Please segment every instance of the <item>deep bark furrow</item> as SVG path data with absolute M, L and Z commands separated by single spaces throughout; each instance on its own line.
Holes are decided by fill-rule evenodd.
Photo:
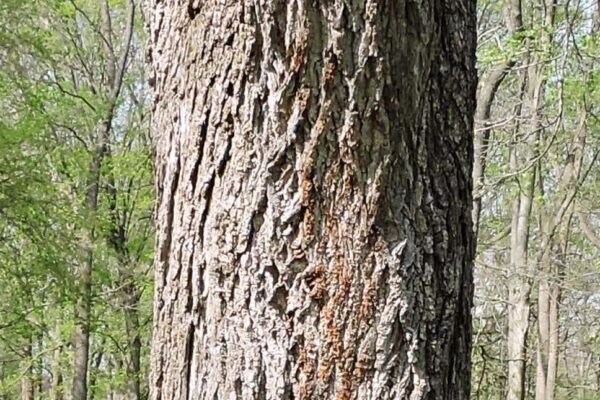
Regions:
M 474 107 L 474 2 L 462 1 L 435 5 L 415 2 L 298 0 L 261 3 L 208 1 L 193 7 L 193 19 L 173 5 L 161 14 L 162 3 L 157 3 L 150 32 L 161 31 L 151 41 L 156 106 L 152 118 L 157 144 L 157 170 L 171 162 L 167 148 L 181 142 L 179 159 L 183 160 L 173 201 L 172 242 L 164 267 L 181 268 L 181 275 L 169 274 L 172 279 L 158 280 L 154 333 L 153 359 L 153 398 L 178 399 L 185 393 L 189 399 L 237 398 L 258 399 L 467 399 L 468 391 L 472 247 L 470 217 L 472 111 Z M 158 207 L 159 232 L 168 221 L 169 201 L 165 195 Z M 195 326 L 191 354 L 188 327 Z M 183 78 L 175 72 L 187 65 Z M 168 118 L 181 115 L 175 124 Z

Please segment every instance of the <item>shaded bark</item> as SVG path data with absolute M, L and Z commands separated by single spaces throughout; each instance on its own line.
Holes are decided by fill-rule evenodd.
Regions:
M 473 238 L 471 218 L 472 143 L 475 84 L 475 2 L 468 0 L 440 2 L 332 1 L 299 1 L 152 3 L 149 56 L 154 90 L 152 125 L 156 149 L 157 233 L 151 399 L 465 399 L 469 398 Z

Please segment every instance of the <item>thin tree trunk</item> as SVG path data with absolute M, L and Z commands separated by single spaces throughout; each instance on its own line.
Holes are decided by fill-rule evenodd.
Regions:
M 539 138 L 542 128 L 540 120 L 540 108 L 543 104 L 545 80 L 544 75 L 544 63 L 536 57 L 532 57 L 533 61 L 527 69 L 527 89 L 524 104 L 527 123 L 522 126 L 527 130 L 521 135 L 526 143 L 512 147 L 514 153 L 521 151 L 524 155 L 520 164 L 513 159 L 512 171 L 520 169 L 528 165 L 529 171 L 525 172 L 525 177 L 520 184 L 526 186 L 519 188 L 518 205 L 518 211 L 516 205 L 514 211 L 518 212 L 518 216 L 513 215 L 513 221 L 511 235 L 511 270 L 508 286 L 509 291 L 508 338 L 509 378 L 507 400 L 523 400 L 526 395 L 525 385 L 527 340 L 529 325 L 531 282 L 537 271 L 541 258 L 529 257 L 529 234 L 532 208 L 538 169 L 535 159 L 538 155 Z M 543 18 L 543 25 L 549 29 L 554 25 L 554 17 L 556 9 L 556 0 L 549 0 L 543 9 L 547 11 Z M 551 41 L 551 34 L 546 32 L 542 38 L 542 43 L 546 44 Z M 545 245 L 541 245 L 543 255 Z
M 53 338 L 56 346 L 52 353 L 51 368 L 51 374 L 50 394 L 49 398 L 52 400 L 63 400 L 63 379 L 61 363 L 61 354 L 63 351 L 63 347 L 57 344 L 61 344 L 60 329 L 60 321 L 57 321 L 54 331 Z
M 96 136 L 98 141 L 90 166 L 90 177 L 87 183 L 87 191 L 85 205 L 92 218 L 86 245 L 86 260 L 81 264 L 76 272 L 76 280 L 79 285 L 79 295 L 76 303 L 74 316 L 75 324 L 75 330 L 73 340 L 74 353 L 73 358 L 73 373 L 71 395 L 71 400 L 87 400 L 87 381 L 89 357 L 92 284 L 92 274 L 94 259 L 93 243 L 95 235 L 94 220 L 98 205 L 99 188 L 100 176 L 100 170 L 106 148 L 106 143 L 102 138 L 108 128 L 103 121 Z
M 117 195 L 114 176 L 110 174 L 109 179 L 108 191 L 113 227 L 108 243 L 117 254 L 118 266 L 118 286 L 125 325 L 127 344 L 125 357 L 127 358 L 126 365 L 127 372 L 126 395 L 128 400 L 140 400 L 141 345 L 139 315 L 139 305 L 140 291 L 135 281 L 135 269 L 128 250 L 127 235 L 125 221 L 119 218 Z
M 512 205 L 510 256 L 510 269 L 507 282 L 508 290 L 508 330 L 507 339 L 508 381 L 507 400 L 523 400 L 525 395 L 526 344 L 528 334 L 529 322 L 531 285 L 530 281 L 531 267 L 528 260 L 529 232 L 536 178 L 536 168 L 530 168 L 520 180 L 517 193 Z M 527 163 L 534 158 L 537 138 L 536 130 L 538 125 L 536 100 L 531 85 L 525 96 L 525 111 L 531 122 L 528 126 L 531 130 L 525 143 L 518 143 L 519 138 L 517 134 L 511 148 L 510 163 L 511 171 L 515 172 L 519 170 L 523 163 Z M 527 84 L 532 85 L 531 73 Z M 527 87 L 524 80 L 522 88 Z
M 554 257 L 544 257 L 541 264 L 538 294 L 538 339 L 536 359 L 536 400 L 554 400 L 558 358 L 558 330 L 559 304 L 561 293 L 561 287 L 562 265 L 567 248 L 570 223 L 566 222 L 561 234 L 560 253 L 555 255 L 556 251 L 549 250 L 547 254 L 553 254 Z M 571 214 L 565 220 L 571 221 Z M 559 260 L 551 259 L 555 257 Z
M 113 30 L 108 0 L 99 1 L 100 9 L 100 33 L 102 37 L 103 53 L 106 73 L 102 82 L 106 109 L 99 122 L 94 137 L 85 204 L 92 220 L 88 235 L 88 242 L 85 247 L 86 261 L 80 265 L 76 273 L 76 279 L 80 286 L 80 292 L 75 309 L 75 332 L 73 340 L 74 351 L 73 376 L 71 395 L 71 400 L 87 400 L 87 382 L 89 354 L 92 280 L 93 263 L 94 263 L 95 220 L 100 192 L 101 167 L 107 154 L 116 102 L 119 96 L 131 44 L 135 6 L 133 0 L 128 0 L 126 14 L 127 19 L 124 34 L 124 47 L 122 55 L 118 57 L 112 42 Z
M 141 357 L 141 347 L 140 328 L 138 308 L 139 304 L 139 294 L 134 282 L 130 282 L 125 294 L 124 309 L 125 324 L 128 341 L 127 366 L 127 372 L 128 378 L 126 399 L 131 400 L 139 400 L 141 395 L 140 389 Z
M 29 335 L 26 340 L 23 350 L 24 359 L 23 363 L 25 367 L 22 374 L 21 383 L 21 400 L 34 400 L 35 390 L 34 380 L 33 357 L 33 340 L 31 335 Z
M 564 256 L 567 250 L 571 219 L 573 212 L 571 207 L 572 201 L 579 188 L 586 143 L 587 132 L 585 127 L 586 113 L 582 112 L 581 123 L 574 135 L 571 147 L 572 153 L 567 157 L 568 161 L 564 168 L 556 174 L 561 177 L 558 192 L 562 195 L 552 209 L 554 213 L 546 213 L 543 217 L 545 225 L 543 231 L 542 252 L 540 266 L 540 278 L 538 296 L 538 331 L 539 335 L 536 362 L 537 366 L 536 377 L 536 400 L 553 400 L 554 396 L 558 358 L 558 305 L 561 294 L 560 279 L 562 275 L 560 262 L 564 263 Z M 555 246 L 554 233 L 560 227 L 559 243 Z M 560 254 L 552 250 L 558 247 Z
M 538 297 L 538 342 L 536 358 L 536 400 L 546 400 L 547 382 L 546 384 L 549 349 L 550 319 L 550 290 L 548 281 L 545 279 L 539 282 Z
M 508 281 L 509 294 L 508 299 L 508 331 L 507 342 L 508 350 L 507 354 L 508 362 L 508 385 L 507 400 L 523 400 L 525 395 L 526 344 L 529 324 L 530 293 L 531 287 L 529 275 L 530 271 L 527 254 L 529 234 L 529 225 L 533 196 L 533 189 L 535 185 L 535 168 L 528 175 L 527 179 L 523 180 L 526 189 L 518 196 L 513 205 L 513 211 L 511 234 L 511 270 Z
M 558 267 L 554 261 L 547 259 L 542 263 L 541 276 L 538 291 L 538 339 L 536 359 L 536 400 L 553 400 L 554 396 L 557 370 L 558 354 L 558 306 L 561 294 Z
M 87 210 L 90 215 L 90 223 L 86 246 L 86 260 L 79 267 L 76 273 L 76 279 L 80 286 L 80 291 L 75 310 L 75 332 L 73 342 L 74 351 L 72 388 L 71 395 L 72 400 L 87 400 L 88 394 L 87 382 L 89 355 L 91 305 L 92 285 L 92 276 L 94 260 L 94 243 L 96 234 L 95 221 L 100 191 L 101 168 L 108 148 L 108 140 L 112 119 L 113 105 L 109 102 L 107 116 L 101 118 L 93 136 L 94 140 L 89 169 L 89 177 L 86 183 L 87 188 L 85 204 Z M 112 61 L 114 56 L 111 39 L 113 34 L 111 26 L 109 9 L 106 1 L 101 1 L 101 29 L 102 41 L 104 48 L 104 55 L 107 59 L 106 64 L 108 82 L 114 82 L 116 64 Z
M 506 60 L 492 68 L 486 77 L 482 79 L 477 95 L 477 104 L 475 115 L 473 182 L 474 189 L 473 202 L 473 210 L 472 214 L 475 234 L 476 239 L 478 235 L 481 210 L 481 202 L 484 191 L 484 181 L 489 139 L 492 129 L 490 119 L 492 106 L 497 92 L 505 78 L 516 63 L 515 57 Z M 518 34 L 523 28 L 522 19 L 521 0 L 510 0 L 505 11 L 505 19 L 509 35 L 514 36 Z
M 104 358 L 104 341 L 100 344 L 98 352 L 95 355 L 93 363 L 92 373 L 90 375 L 90 384 L 89 399 L 94 400 L 96 396 L 96 375 L 99 370 Z
M 550 317 L 549 330 L 548 364 L 546 386 L 546 400 L 553 400 L 556 389 L 556 382 L 558 370 L 559 340 L 559 308 L 561 293 L 560 282 L 555 285 L 551 291 L 550 299 L 549 312 Z
M 81 285 L 80 287 L 81 293 L 77 301 L 75 311 L 75 330 L 73 340 L 73 346 L 74 350 L 73 359 L 73 374 L 71 396 L 72 400 L 87 400 L 87 379 L 89 348 L 89 330 L 90 308 L 91 284 L 91 271 L 92 255 L 88 254 L 89 261 L 82 266 L 76 275 L 76 278 Z
M 475 85 L 475 0 L 457 0 L 444 2 L 328 1 L 212 1 L 185 3 L 153 1 L 150 28 L 154 106 L 152 120 L 156 149 L 157 192 L 159 196 L 151 386 L 152 399 L 469 399 L 473 236 L 471 217 L 472 144 Z

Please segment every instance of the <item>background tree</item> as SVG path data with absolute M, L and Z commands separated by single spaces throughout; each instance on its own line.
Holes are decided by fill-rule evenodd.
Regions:
M 12 398 L 41 399 L 145 398 L 148 386 L 143 378 L 148 362 L 141 344 L 148 341 L 150 293 L 147 273 L 150 266 L 153 229 L 151 220 L 152 198 L 150 153 L 144 117 L 145 96 L 140 29 L 133 1 L 58 1 L 7 1 L 0 5 L 2 22 L 0 60 L 3 114 L 0 125 L 2 156 L 0 198 L 2 213 L 0 277 L 8 288 L 0 319 L 0 394 Z
M 489 399 L 535 399 L 576 398 L 569 377 L 576 375 L 590 393 L 597 391 L 594 370 L 582 369 L 575 373 L 581 345 L 566 334 L 582 328 L 571 329 L 566 321 L 575 318 L 573 303 L 584 301 L 586 319 L 598 314 L 589 291 L 582 301 L 581 291 L 598 281 L 598 269 L 585 258 L 598 254 L 580 234 L 582 224 L 573 217 L 581 202 L 592 203 L 598 145 L 598 125 L 595 108 L 598 88 L 596 78 L 598 52 L 595 23 L 599 11 L 597 2 L 527 1 L 510 2 L 510 10 L 520 9 L 522 25 L 516 31 L 514 22 L 501 18 L 503 4 L 481 1 L 479 11 L 479 64 L 483 76 L 493 76 L 499 65 L 509 69 L 491 97 L 483 90 L 488 80 L 483 78 L 479 93 L 480 106 L 486 101 L 490 108 L 485 126 L 486 139 L 480 152 L 485 168 L 476 197 L 481 197 L 481 214 L 476 302 L 473 397 Z

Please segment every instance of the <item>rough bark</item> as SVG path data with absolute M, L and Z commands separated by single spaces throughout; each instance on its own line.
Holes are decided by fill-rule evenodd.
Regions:
M 149 56 L 154 90 L 152 125 L 156 149 L 157 231 L 151 395 L 152 399 L 463 399 L 469 398 L 473 242 L 471 180 L 475 71 L 475 0 L 435 1 L 215 1 L 165 2 L 157 0 L 151 3 Z

